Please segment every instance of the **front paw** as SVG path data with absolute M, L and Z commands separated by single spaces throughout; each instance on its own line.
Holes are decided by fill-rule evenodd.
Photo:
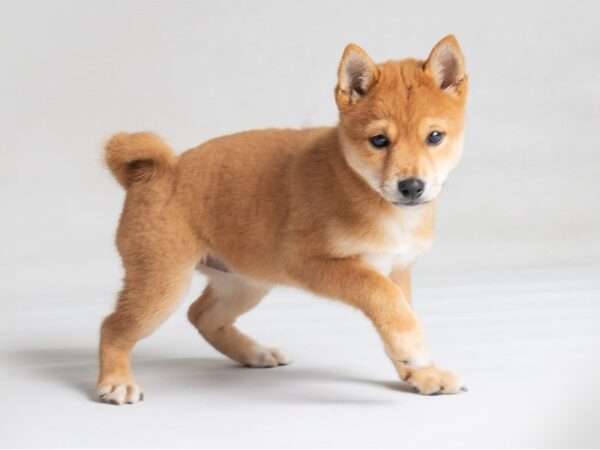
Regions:
M 419 393 L 424 395 L 447 394 L 456 394 L 461 391 L 466 391 L 466 387 L 463 384 L 460 378 L 456 373 L 449 371 L 444 371 L 431 364 L 430 366 L 417 369 L 405 367 L 398 367 L 398 371 L 403 381 L 407 383 L 414 388 Z
M 100 381 L 97 386 L 97 394 L 102 402 L 116 405 L 133 404 L 143 400 L 144 396 L 142 387 L 132 379 L 113 379 Z

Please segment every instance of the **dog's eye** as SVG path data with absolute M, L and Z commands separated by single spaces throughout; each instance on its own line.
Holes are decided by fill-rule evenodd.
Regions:
M 385 148 L 389 145 L 389 141 L 387 137 L 384 135 L 379 134 L 370 138 L 369 139 L 370 143 L 375 147 L 379 149 Z
M 432 131 L 427 137 L 427 144 L 431 146 L 435 146 L 439 144 L 443 141 L 444 135 L 444 133 L 439 131 Z

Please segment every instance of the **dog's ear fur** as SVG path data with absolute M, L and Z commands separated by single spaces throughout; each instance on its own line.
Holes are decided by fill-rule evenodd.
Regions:
M 456 39 L 453 35 L 448 35 L 437 43 L 431 52 L 424 66 L 425 73 L 432 77 L 439 88 L 452 94 L 460 94 L 460 87 L 466 79 L 464 59 L 462 52 Z
M 338 70 L 338 83 L 336 89 L 336 101 L 339 108 L 342 108 L 354 104 L 367 94 L 377 81 L 379 77 L 379 70 L 376 65 L 365 51 L 356 44 L 348 44 L 345 49 Z

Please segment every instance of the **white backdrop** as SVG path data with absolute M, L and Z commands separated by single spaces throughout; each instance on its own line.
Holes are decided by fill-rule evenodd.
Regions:
M 499 282 L 505 272 L 552 266 L 557 274 L 565 267 L 594 267 L 600 263 L 600 82 L 600 2 L 590 1 L 409 1 L 217 1 L 10 1 L 0 3 L 0 152 L 0 309 L 51 306 L 85 292 L 74 305 L 99 304 L 104 311 L 109 310 L 121 273 L 113 237 L 124 194 L 101 164 L 102 142 L 118 130 L 153 130 L 164 136 L 179 152 L 219 135 L 252 128 L 334 125 L 337 117 L 333 94 L 338 61 L 347 42 L 359 43 L 377 61 L 407 57 L 425 58 L 435 43 L 446 34 L 456 33 L 466 58 L 471 83 L 464 160 L 451 177 L 441 199 L 436 244 L 417 266 L 418 277 L 487 271 Z M 0 339 L 14 339 L 7 329 L 0 331 Z M 100 316 L 95 312 L 88 320 L 95 328 Z M 54 301 L 39 294 L 55 294 Z
M 0 246 L 3 269 L 15 277 L 24 272 L 62 270 L 63 261 L 92 277 L 100 261 L 116 262 L 112 238 L 123 195 L 100 162 L 102 141 L 115 131 L 149 129 L 161 134 L 180 152 L 212 137 L 240 130 L 273 126 L 296 127 L 336 123 L 337 116 L 332 93 L 338 60 L 346 42 L 358 42 L 377 60 L 411 56 L 426 57 L 431 47 L 446 33 L 456 33 L 466 55 L 471 86 L 464 161 L 450 179 L 442 199 L 436 244 L 420 265 L 421 272 L 463 268 L 488 268 L 591 263 L 600 261 L 600 145 L 597 134 L 600 115 L 600 29 L 592 18 L 600 12 L 597 2 L 374 2 L 367 6 L 361 2 L 239 2 L 223 1 L 177 2 L 109 1 L 99 2 L 3 2 L 0 22 L 2 65 L 0 89 L 0 132 L 2 137 Z

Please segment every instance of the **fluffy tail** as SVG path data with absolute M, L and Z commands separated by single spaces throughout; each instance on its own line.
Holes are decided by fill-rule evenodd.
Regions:
M 140 132 L 136 133 L 119 133 L 113 136 L 107 143 L 105 149 L 105 162 L 117 181 L 126 189 L 136 183 L 145 183 L 172 172 L 177 161 L 177 157 L 166 143 L 156 134 L 149 132 Z

